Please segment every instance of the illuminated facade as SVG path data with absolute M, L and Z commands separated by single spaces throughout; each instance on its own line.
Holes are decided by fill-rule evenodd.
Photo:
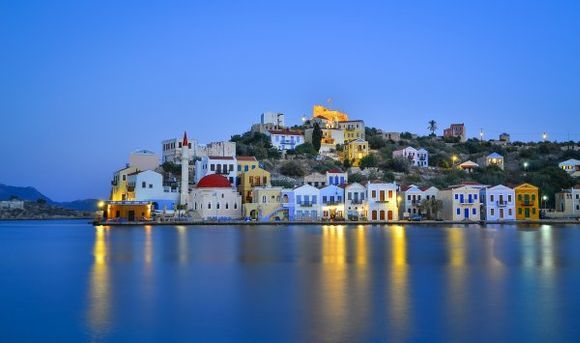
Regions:
M 367 191 L 365 187 L 361 184 L 356 182 L 347 185 L 345 189 L 346 196 L 345 197 L 345 205 L 346 215 L 349 220 L 365 220 L 368 216 L 368 212 Z
M 153 206 L 151 202 L 147 201 L 108 201 L 105 205 L 105 219 L 109 221 L 126 221 L 130 222 L 139 221 L 147 221 L 151 219 L 152 210 Z
M 284 200 L 281 187 L 254 187 L 251 192 L 251 196 L 252 202 L 247 202 L 243 204 L 244 217 L 260 221 L 275 221 L 288 220 L 289 213 L 287 209 L 283 206 Z
M 504 158 L 503 156 L 499 154 L 494 152 L 478 160 L 479 164 L 488 167 L 494 166 L 499 168 L 503 170 L 504 168 Z
M 360 160 L 369 154 L 369 146 L 367 141 L 361 139 L 357 139 L 345 144 L 343 160 L 347 159 L 351 162 L 353 166 L 360 166 Z
M 516 200 L 515 208 L 516 210 L 516 220 L 535 220 L 539 219 L 539 188 L 533 185 L 525 183 L 514 188 Z
M 398 211 L 397 188 L 396 184 L 392 183 L 376 182 L 368 182 L 366 186 L 368 198 L 368 204 L 369 220 L 374 221 L 394 221 L 398 220 Z
M 344 140 L 347 142 L 354 140 L 359 139 L 365 140 L 365 124 L 363 120 L 349 120 L 345 121 L 339 121 L 336 126 L 344 132 Z
M 192 190 L 190 205 L 190 209 L 193 210 L 193 218 L 204 220 L 226 220 L 241 219 L 242 211 L 241 197 L 237 191 L 232 187 L 229 181 L 225 176 L 218 174 L 211 174 L 202 178 Z
M 253 187 L 269 187 L 271 180 L 271 174 L 267 171 L 263 169 L 258 167 L 259 168 L 250 169 L 246 172 L 240 173 L 239 180 L 238 191 L 242 196 L 242 203 L 248 203 L 255 202 L 255 199 L 253 199 Z
M 345 113 L 336 110 L 332 110 L 321 105 L 314 105 L 312 115 L 312 119 L 317 118 L 322 118 L 326 120 L 331 122 L 335 122 L 348 121 L 348 115 Z
M 328 185 L 320 190 L 321 203 L 322 219 L 329 220 L 342 220 L 345 218 L 344 203 L 344 189 L 338 186 L 334 185 Z

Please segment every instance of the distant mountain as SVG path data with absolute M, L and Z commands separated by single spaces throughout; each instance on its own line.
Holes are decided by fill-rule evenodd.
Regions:
M 21 200 L 30 201 L 36 201 L 40 199 L 44 200 L 49 204 L 60 207 L 70 209 L 81 211 L 93 211 L 97 210 L 98 199 L 90 199 L 78 200 L 67 202 L 56 202 L 49 198 L 33 187 L 22 187 L 0 184 L 0 200 L 8 200 L 14 196 Z

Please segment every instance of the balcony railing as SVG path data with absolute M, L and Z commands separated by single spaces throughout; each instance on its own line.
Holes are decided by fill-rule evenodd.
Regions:
M 473 205 L 477 203 L 474 201 L 462 201 L 461 200 L 460 205 Z
M 298 202 L 298 205 L 304 207 L 311 207 L 315 204 L 311 202 Z
M 116 180 L 112 180 L 111 183 L 112 186 L 117 186 L 118 184 L 118 182 Z
M 355 204 L 355 205 L 359 204 L 363 204 L 363 201 L 365 200 L 359 199 L 355 199 L 350 201 L 352 203 L 350 204 Z
M 535 202 L 531 201 L 522 201 L 521 204 L 521 206 L 535 206 Z
M 508 204 L 508 202 L 506 201 L 497 201 L 496 203 L 498 207 L 506 207 Z
M 374 201 L 377 203 L 389 203 L 389 200 L 383 199 L 379 199 Z
M 342 204 L 342 201 L 340 201 L 334 200 L 336 201 L 332 201 L 322 202 L 326 205 L 337 205 Z

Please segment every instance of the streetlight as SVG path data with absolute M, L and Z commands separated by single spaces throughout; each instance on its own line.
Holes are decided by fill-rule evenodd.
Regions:
M 458 158 L 457 155 L 452 155 L 452 167 L 454 166 Z
M 546 207 L 547 203 L 548 197 L 547 195 L 543 195 L 542 197 L 543 203 L 543 209 L 545 210 L 547 206 Z
M 542 137 L 544 142 L 548 141 L 547 140 L 548 135 L 547 134 L 546 132 L 543 132 Z

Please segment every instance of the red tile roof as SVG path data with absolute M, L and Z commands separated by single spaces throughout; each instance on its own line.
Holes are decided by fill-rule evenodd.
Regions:
M 257 159 L 253 156 L 237 156 L 237 158 L 236 159 L 240 161 L 257 161 Z
M 343 171 L 341 169 L 337 168 L 333 168 L 327 171 L 329 173 L 343 173 Z
M 297 135 L 303 135 L 302 132 L 298 131 L 290 130 L 270 130 L 268 131 L 272 134 L 280 134 Z
M 208 156 L 209 159 L 217 159 L 228 160 L 232 160 L 235 158 L 231 156 Z

